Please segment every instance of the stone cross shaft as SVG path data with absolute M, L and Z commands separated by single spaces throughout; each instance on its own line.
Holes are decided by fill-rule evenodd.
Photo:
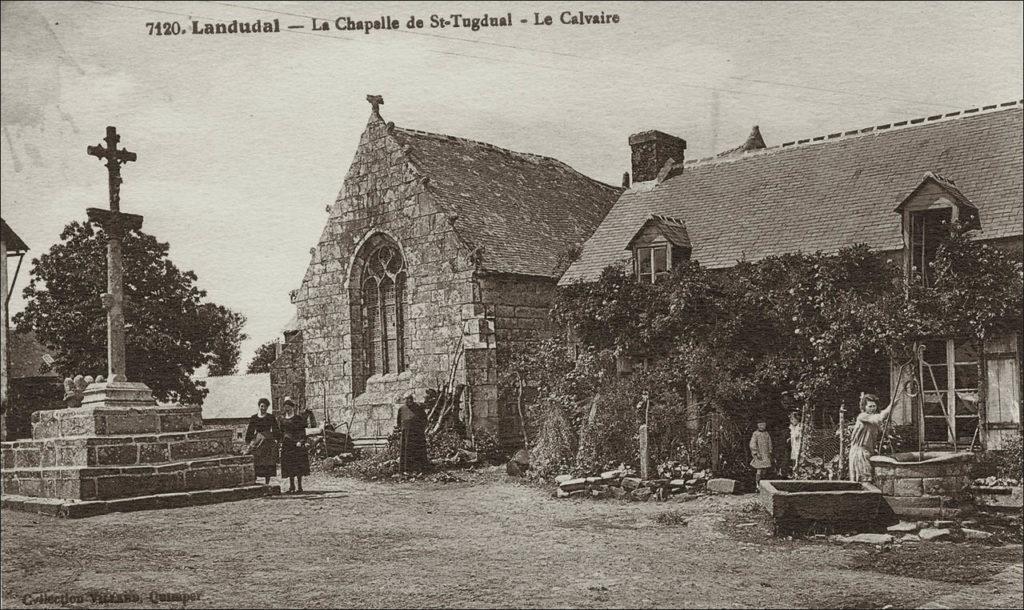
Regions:
M 123 305 L 123 275 L 122 242 L 128 231 L 141 229 L 143 219 L 142 215 L 128 214 L 120 211 L 121 165 L 137 160 L 137 155 L 124 149 L 116 149 L 120 138 L 113 126 L 106 129 L 105 145 L 88 146 L 87 154 L 106 161 L 109 183 L 109 210 L 100 208 L 87 208 L 88 219 L 103 229 L 108 239 L 108 292 L 102 295 L 103 305 L 107 312 L 108 338 L 108 381 L 126 381 L 125 328 Z

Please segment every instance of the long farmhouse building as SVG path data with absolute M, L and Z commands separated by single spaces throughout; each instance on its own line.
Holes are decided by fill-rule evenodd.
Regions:
M 832 252 L 858 243 L 903 261 L 906 271 L 926 270 L 945 221 L 971 219 L 979 230 L 976 238 L 1018 251 L 1024 248 L 1022 204 L 1022 101 L 834 133 L 769 147 L 756 126 L 744 144 L 708 159 L 685 160 L 686 140 L 656 130 L 630 135 L 632 178 L 621 189 L 592 180 L 555 159 L 507 150 L 485 143 L 398 127 L 380 117 L 380 97 L 368 96 L 373 110 L 300 288 L 291 295 L 298 311 L 287 353 L 289 390 L 337 421 L 351 422 L 351 434 L 362 444 L 380 444 L 393 428 L 396 400 L 408 391 L 420 395 L 451 380 L 464 386 L 463 400 L 473 428 L 490 430 L 508 444 L 518 440 L 514 408 L 502 404 L 497 389 L 503 361 L 516 346 L 551 332 L 548 311 L 557 284 L 594 280 L 607 265 L 624 264 L 642 281 L 655 281 L 682 260 L 693 259 L 712 269 L 790 252 Z M 923 421 L 908 404 L 899 404 L 896 423 L 916 424 L 923 441 L 936 446 L 965 444 L 977 436 L 985 446 L 997 448 L 1003 435 L 1021 429 L 1021 333 L 1019 327 L 976 346 L 957 337 L 936 337 L 926 343 L 925 364 L 944 373 L 924 387 Z
M 1024 247 L 1022 101 L 829 134 L 767 148 L 757 126 L 743 145 L 715 157 L 685 162 L 686 141 L 655 130 L 631 136 L 633 181 L 585 245 L 581 255 L 562 276 L 559 283 L 595 280 L 607 265 L 622 264 L 632 269 L 640 281 L 655 281 L 681 260 L 694 260 L 711 269 L 798 251 L 831 253 L 856 244 L 867 244 L 871 249 L 903 263 L 906 271 L 926 274 L 947 221 L 970 221 L 978 239 L 1020 252 Z M 893 416 L 896 424 L 915 424 L 922 441 L 930 447 L 965 447 L 978 439 L 987 448 L 998 448 L 1004 435 L 1021 430 L 1021 327 L 987 339 L 983 347 L 958 337 L 934 337 L 924 343 L 923 420 L 907 399 L 899 402 Z

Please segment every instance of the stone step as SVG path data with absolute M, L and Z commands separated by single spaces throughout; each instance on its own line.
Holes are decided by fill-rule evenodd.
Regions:
M 175 432 L 184 432 L 202 429 L 201 407 L 181 406 L 120 406 L 92 405 L 66 409 L 38 411 L 32 414 L 32 438 L 37 439 L 68 437 L 81 437 L 149 434 Z
M 232 431 L 228 429 L 209 429 L 187 432 L 173 432 L 139 435 L 119 435 L 84 437 L 65 437 L 7 442 L 0 445 L 3 469 L 27 468 L 120 466 L 165 464 L 185 460 L 229 454 L 232 446 Z
M 175 508 L 249 499 L 280 494 L 279 485 L 257 485 L 213 489 L 191 492 L 180 492 L 150 495 L 111 500 L 82 501 L 32 497 L 15 495 L 3 496 L 0 506 L 5 509 L 16 510 L 67 518 L 81 518 L 116 512 Z
M 164 493 L 187 492 L 252 484 L 256 481 L 252 456 L 224 456 L 174 462 L 157 465 L 142 465 L 111 467 L 68 466 L 3 469 L 2 488 L 4 494 L 48 498 L 83 500 L 106 500 Z
M 937 508 L 941 507 L 947 502 L 942 496 L 922 496 L 910 497 L 883 496 L 885 500 L 893 511 L 899 515 L 902 509 Z

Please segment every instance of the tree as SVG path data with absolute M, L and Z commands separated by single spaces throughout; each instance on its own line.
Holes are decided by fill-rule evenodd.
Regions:
M 251 374 L 260 373 L 266 373 L 270 371 L 271 366 L 277 357 L 277 341 L 271 341 L 263 344 L 258 347 L 254 356 L 250 362 L 247 369 L 247 373 Z
M 230 351 L 217 342 L 232 342 L 231 330 L 245 319 L 226 308 L 203 302 L 206 293 L 195 285 L 197 277 L 193 272 L 180 270 L 168 257 L 169 245 L 144 232 L 130 232 L 123 241 L 127 371 L 129 379 L 147 383 L 158 400 L 200 404 L 207 390 L 190 378 L 195 370 L 207 363 L 230 364 Z M 58 242 L 49 251 L 33 261 L 29 283 L 23 292 L 28 305 L 14 320 L 20 330 L 33 330 L 39 339 L 55 352 L 57 372 L 65 376 L 80 374 L 105 374 L 107 369 L 106 313 L 101 304 L 101 294 L 106 292 L 106 234 L 89 223 L 73 222 L 64 227 Z
M 237 373 L 240 356 L 240 344 L 249 337 L 243 331 L 246 321 L 246 317 L 225 307 L 207 302 L 201 307 L 203 315 L 210 317 L 211 328 L 219 328 L 214 337 L 211 349 L 208 371 L 209 376 L 233 375 Z

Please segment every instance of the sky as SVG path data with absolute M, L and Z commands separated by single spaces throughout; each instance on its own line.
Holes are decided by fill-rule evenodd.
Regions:
M 370 112 L 366 94 L 383 95 L 382 115 L 399 126 L 459 136 L 560 159 L 586 175 L 617 185 L 629 167 L 628 135 L 654 128 L 688 140 L 687 158 L 701 158 L 741 144 L 756 123 L 769 146 L 818 135 L 1019 99 L 1024 95 L 1024 22 L 1021 3 L 506 3 L 100 2 L 4 2 L 0 7 L 0 117 L 2 124 L 0 195 L 4 219 L 29 244 L 31 258 L 49 250 L 68 221 L 85 219 L 85 207 L 107 207 L 107 183 L 103 163 L 85 153 L 113 124 L 139 160 L 123 169 L 122 210 L 145 215 L 144 230 L 170 243 L 170 258 L 181 268 L 195 271 L 209 299 L 244 314 L 248 318 L 241 370 L 261 343 L 277 338 L 294 313 L 288 292 L 298 287 L 327 218 L 325 207 L 335 200 Z M 256 35 L 149 35 L 148 22 L 245 22 L 280 18 L 282 32 Z M 454 15 L 513 15 L 513 27 L 405 29 L 409 17 Z M 358 21 L 391 15 L 404 26 L 391 32 L 311 31 L 311 16 L 333 21 L 346 16 Z M 562 25 L 561 11 L 618 14 L 618 24 Z M 19 312 L 30 266 L 28 256 L 16 281 L 10 310 Z M 553 25 L 532 25 L 535 13 L 553 16 Z

